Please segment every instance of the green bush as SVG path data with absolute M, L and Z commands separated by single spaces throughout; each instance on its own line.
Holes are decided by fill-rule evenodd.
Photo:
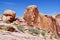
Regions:
M 42 31 L 41 34 L 43 36 L 45 36 L 45 31 Z
M 10 22 L 8 21 L 4 21 L 8 24 L 10 24 Z
M 33 34 L 37 35 L 40 34 L 40 30 L 32 28 L 30 28 L 27 30 L 31 33 L 29 34 L 35 35 Z
M 55 33 L 54 38 L 57 39 L 58 39 L 58 37 Z
M 17 26 L 17 27 L 20 31 L 24 33 L 25 29 L 25 28 L 21 26 Z

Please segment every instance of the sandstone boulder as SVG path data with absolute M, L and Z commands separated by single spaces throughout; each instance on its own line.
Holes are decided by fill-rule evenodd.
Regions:
M 8 21 L 13 22 L 14 18 L 15 20 L 16 13 L 14 11 L 10 10 L 5 10 L 2 18 L 3 21 Z

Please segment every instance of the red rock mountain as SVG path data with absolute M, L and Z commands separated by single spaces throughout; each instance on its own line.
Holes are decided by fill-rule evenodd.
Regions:
M 45 15 L 41 15 L 38 10 L 38 8 L 34 5 L 30 6 L 29 5 L 24 13 L 24 17 L 23 17 L 27 23 L 27 25 L 31 26 L 32 25 L 37 27 L 41 29 L 47 30 L 53 32 L 54 32 L 55 27 L 54 29 L 55 25 L 54 27 L 55 24 L 53 24 L 53 20 L 52 16 Z

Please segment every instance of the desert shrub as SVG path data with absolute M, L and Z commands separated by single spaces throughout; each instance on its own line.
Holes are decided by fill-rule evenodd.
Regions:
M 58 39 L 58 37 L 56 33 L 54 36 L 55 39 Z
M 46 32 L 43 30 L 40 32 L 42 36 L 46 36 L 45 35 Z
M 5 21 L 5 23 L 10 24 L 10 22 L 9 21 Z
M 6 27 L 0 27 L 0 30 L 6 30 L 7 32 L 8 28 Z
M 24 33 L 25 29 L 25 28 L 21 26 L 17 26 L 17 27 L 20 31 Z
M 32 28 L 30 28 L 27 30 L 31 33 L 29 34 L 36 35 L 40 34 L 40 30 Z

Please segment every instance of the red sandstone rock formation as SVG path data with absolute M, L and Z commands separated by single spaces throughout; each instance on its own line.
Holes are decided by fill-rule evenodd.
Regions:
M 51 16 L 45 15 L 46 16 L 43 15 L 39 15 L 39 18 L 38 19 L 39 23 L 38 28 L 45 30 L 49 32 L 51 32 L 55 33 L 56 31 L 56 23 L 55 19 Z M 54 30 L 55 30 L 55 31 L 54 32 Z
M 56 16 L 56 20 L 57 30 L 56 28 L 58 36 L 60 37 L 60 14 L 59 14 L 57 15 Z
M 27 20 L 27 24 L 30 25 L 35 25 L 37 22 L 38 16 L 38 12 L 39 14 L 37 7 L 34 5 L 30 5 L 32 6 L 28 6 L 26 11 L 25 11 L 23 19 L 24 18 L 26 22 Z
M 13 22 L 15 18 L 16 14 L 14 11 L 10 10 L 5 10 L 2 18 L 3 21 L 8 21 Z
M 54 32 L 54 29 L 56 32 L 56 28 L 54 27 L 56 27 L 54 19 L 50 16 L 46 15 L 45 16 L 40 14 L 39 13 L 37 7 L 34 5 L 30 5 L 32 6 L 28 6 L 26 11 L 25 12 L 24 17 L 23 17 L 27 23 L 27 25 L 30 25 L 28 26 L 32 25 L 41 29 L 45 30 L 49 32 L 50 30 L 50 32 Z

